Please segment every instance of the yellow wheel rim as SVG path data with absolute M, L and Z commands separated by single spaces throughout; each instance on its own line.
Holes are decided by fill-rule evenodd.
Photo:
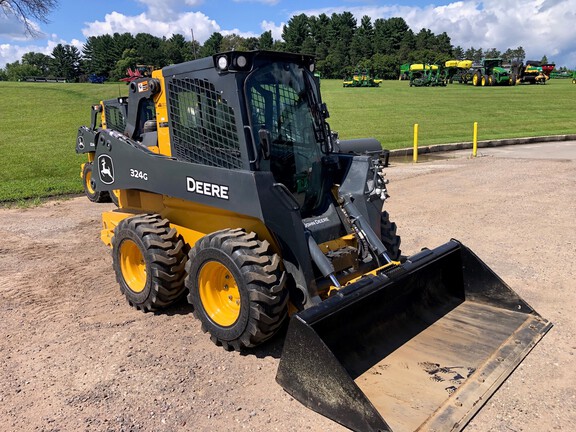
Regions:
M 92 172 L 91 170 L 87 170 L 85 174 L 85 176 L 84 180 L 86 184 L 86 188 L 89 193 L 91 195 L 95 193 L 95 189 L 92 186 L 92 182 L 91 178 L 92 176 Z
M 122 242 L 119 250 L 120 260 L 120 266 L 123 277 L 129 289 L 136 293 L 139 293 L 143 291 L 146 285 L 147 278 L 146 265 L 143 255 L 138 246 L 134 241 L 127 239 Z
M 226 266 L 216 261 L 209 261 L 202 266 L 199 272 L 198 279 L 198 284 L 200 299 L 206 313 L 215 324 L 225 327 L 230 326 L 235 323 L 240 314 L 240 294 L 236 280 Z

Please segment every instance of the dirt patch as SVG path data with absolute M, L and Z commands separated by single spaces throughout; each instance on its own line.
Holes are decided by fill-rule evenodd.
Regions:
M 145 314 L 130 308 L 120 293 L 112 271 L 110 253 L 99 239 L 100 213 L 110 205 L 95 205 L 82 197 L 61 201 L 54 201 L 28 210 L 0 209 L 0 283 L 0 421 L 4 430 L 19 431 L 202 431 L 225 430 L 282 431 L 340 431 L 344 428 L 305 408 L 281 389 L 274 380 L 283 340 L 279 337 L 248 355 L 226 352 L 212 344 L 192 315 L 190 307 L 183 303 L 161 314 Z M 576 253 L 574 162 L 493 159 L 488 157 L 391 166 L 387 172 L 391 197 L 387 209 L 400 228 L 403 253 L 413 254 L 425 246 L 434 247 L 454 237 L 472 249 L 543 316 L 556 325 L 469 424 L 468 431 L 493 431 L 572 430 L 576 424 L 576 339 L 576 296 L 574 292 Z

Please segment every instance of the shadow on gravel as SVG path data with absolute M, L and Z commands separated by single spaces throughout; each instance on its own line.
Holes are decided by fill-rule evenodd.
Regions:
M 278 360 L 281 356 L 284 342 L 288 326 L 289 319 L 286 319 L 284 323 L 275 335 L 269 340 L 254 348 L 243 351 L 240 354 L 244 356 L 253 356 L 260 358 L 272 357 Z M 193 306 L 187 302 L 186 298 L 184 297 L 176 302 L 176 303 L 165 309 L 155 312 L 156 315 L 181 316 L 192 315 L 194 310 Z M 203 335 L 209 340 L 209 334 Z

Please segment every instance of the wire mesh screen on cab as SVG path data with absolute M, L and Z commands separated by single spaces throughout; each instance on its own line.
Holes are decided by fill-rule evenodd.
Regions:
M 179 160 L 211 166 L 233 169 L 238 169 L 242 167 L 242 163 L 238 135 L 233 110 L 216 90 L 213 84 L 206 80 L 187 78 L 180 79 L 174 78 L 168 82 L 168 96 L 169 116 L 173 134 L 172 138 L 173 156 Z

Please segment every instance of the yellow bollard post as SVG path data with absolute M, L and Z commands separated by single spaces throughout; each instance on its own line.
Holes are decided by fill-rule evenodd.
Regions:
M 413 144 L 413 162 L 416 163 L 418 159 L 418 124 L 414 124 L 414 139 Z
M 477 156 L 477 150 L 478 130 L 478 123 L 476 122 L 474 122 L 473 131 L 473 149 L 472 156 L 475 157 Z

